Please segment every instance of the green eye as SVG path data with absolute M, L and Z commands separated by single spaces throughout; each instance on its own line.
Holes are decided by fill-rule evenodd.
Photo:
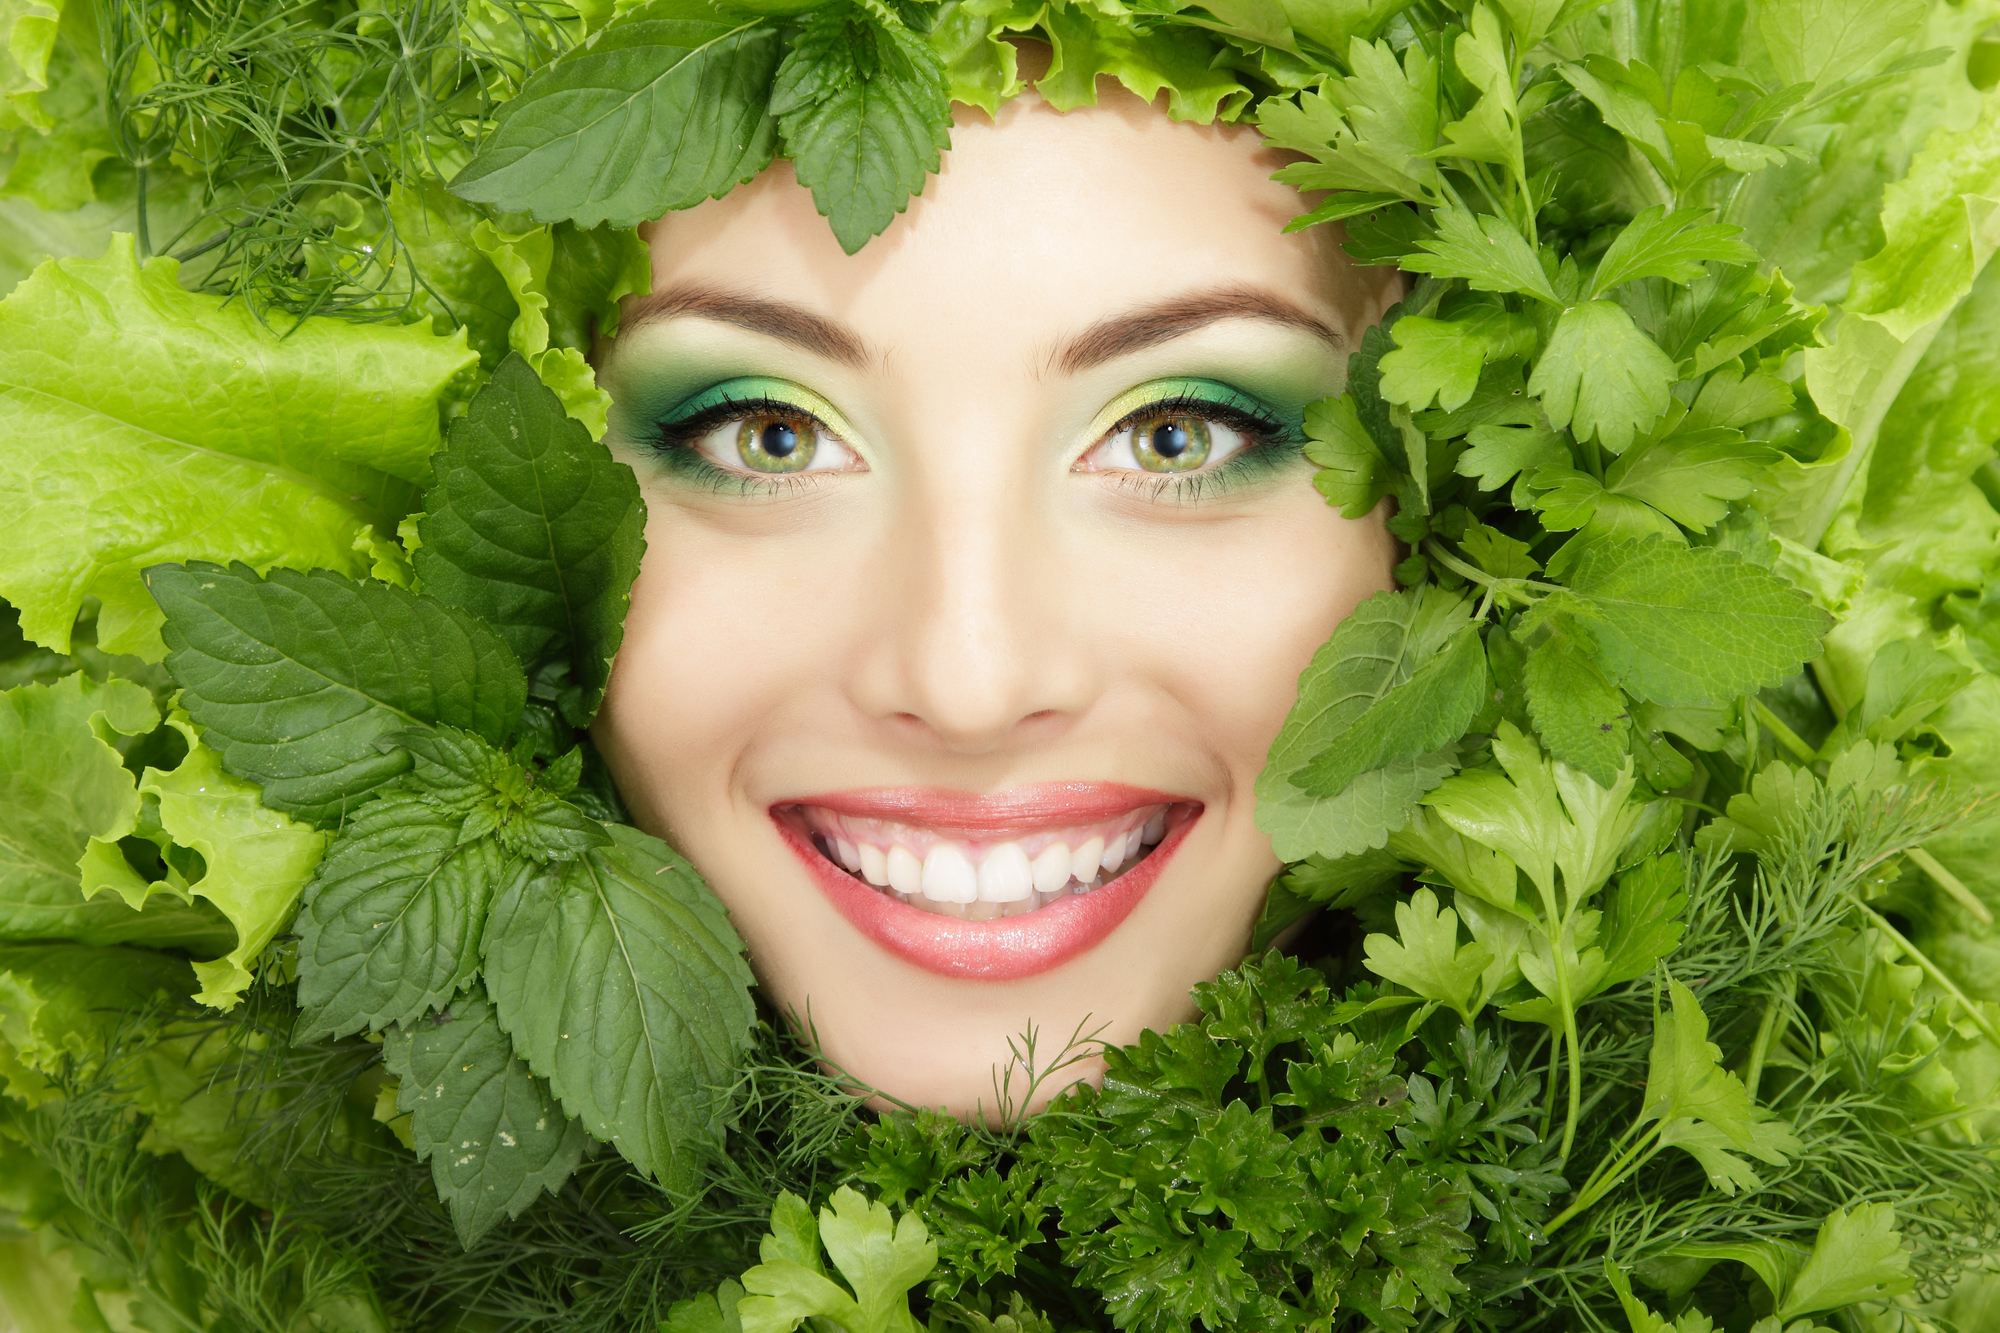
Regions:
M 1169 473 L 1192 471 L 1203 466 L 1212 453 L 1212 438 L 1208 423 L 1201 418 L 1182 413 L 1142 418 L 1132 424 L 1132 454 L 1139 468 L 1148 472 Z
M 760 473 L 777 474 L 800 472 L 809 468 L 818 450 L 819 434 L 815 423 L 804 417 L 766 412 L 744 418 L 735 430 L 736 452 L 744 467 Z

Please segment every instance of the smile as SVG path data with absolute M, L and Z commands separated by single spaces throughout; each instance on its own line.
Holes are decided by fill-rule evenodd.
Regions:
M 780 832 L 842 914 L 877 943 L 927 970 L 949 976 L 1003 981 L 1050 969 L 1102 941 L 1137 905 L 1201 812 L 1200 803 L 1117 784 L 1072 783 L 1020 789 L 985 797 L 925 789 L 882 789 L 817 796 L 771 808 Z

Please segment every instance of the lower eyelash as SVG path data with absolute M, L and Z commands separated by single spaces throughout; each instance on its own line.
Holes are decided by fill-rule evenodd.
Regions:
M 1206 495 L 1222 494 L 1255 474 L 1272 470 L 1297 457 L 1303 441 L 1278 440 L 1254 443 L 1211 470 L 1176 474 L 1154 474 L 1129 470 L 1107 471 L 1096 475 L 1124 488 L 1143 491 L 1148 500 L 1184 505 L 1196 503 Z

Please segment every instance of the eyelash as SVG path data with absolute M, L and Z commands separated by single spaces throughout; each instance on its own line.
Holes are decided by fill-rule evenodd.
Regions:
M 1248 446 L 1209 470 L 1160 477 L 1124 470 L 1102 474 L 1118 486 L 1146 491 L 1148 499 L 1192 503 L 1207 493 L 1219 493 L 1250 472 L 1262 470 L 1282 460 L 1272 456 L 1275 450 L 1303 445 L 1304 436 L 1275 417 L 1213 399 L 1184 394 L 1149 401 L 1124 415 L 1097 438 L 1091 448 L 1148 417 L 1176 414 L 1201 417 L 1240 432 L 1249 440 Z M 835 434 L 818 416 L 784 400 L 761 396 L 741 399 L 727 397 L 679 421 L 657 423 L 652 449 L 661 459 L 685 477 L 713 491 L 748 497 L 770 496 L 820 484 L 816 475 L 760 476 L 718 467 L 689 444 L 727 421 L 764 412 L 797 416 Z

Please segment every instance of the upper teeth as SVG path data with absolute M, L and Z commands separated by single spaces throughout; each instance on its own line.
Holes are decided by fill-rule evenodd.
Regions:
M 1151 805 L 1104 824 L 1035 834 L 1025 838 L 989 843 L 946 838 L 923 828 L 879 820 L 846 817 L 814 806 L 803 809 L 806 820 L 838 863 L 871 883 L 922 904 L 955 907 L 958 914 L 971 904 L 1010 904 L 1007 915 L 1041 905 L 1036 899 L 1085 892 L 1165 834 L 1168 808 Z

